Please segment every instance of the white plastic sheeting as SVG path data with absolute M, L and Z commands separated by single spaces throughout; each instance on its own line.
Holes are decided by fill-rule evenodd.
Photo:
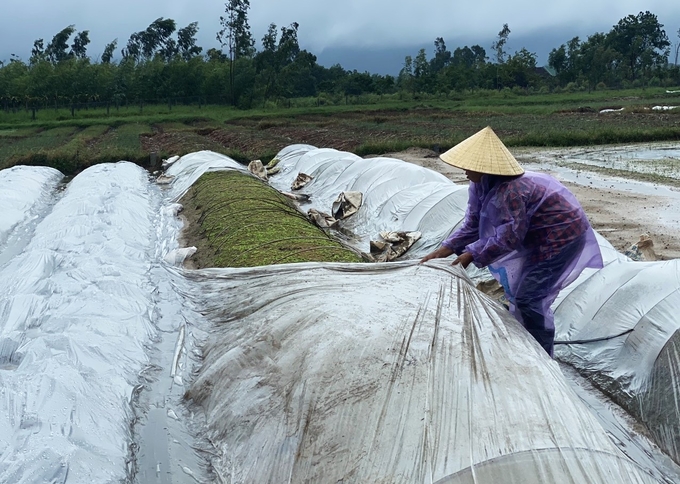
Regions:
M 197 281 L 192 297 L 216 328 L 206 347 L 204 365 L 188 394 L 207 410 L 210 437 L 222 453 L 212 462 L 224 482 L 462 483 L 483 482 L 523 483 L 580 482 L 598 483 L 657 482 L 620 453 L 594 418 L 571 391 L 559 369 L 506 311 L 472 287 L 459 270 L 439 261 L 424 267 L 410 262 L 366 265 L 301 264 L 253 269 L 205 270 L 190 275 Z
M 0 266 L 9 258 L 6 254 L 4 258 L 2 253 L 14 255 L 15 251 L 8 247 L 11 241 L 15 245 L 21 245 L 21 241 L 29 237 L 31 223 L 37 219 L 54 197 L 54 188 L 64 176 L 57 170 L 46 167 L 17 166 L 0 171 Z
M 680 304 L 680 260 L 661 262 L 630 262 L 623 257 L 607 264 L 604 268 L 573 284 L 569 292 L 556 303 L 555 317 L 558 340 L 594 340 L 628 333 L 608 340 L 563 346 L 556 353 L 557 358 L 574 366 L 648 427 L 657 443 L 676 460 L 680 463 L 680 409 L 677 404 L 680 399 L 680 383 L 677 376 L 680 372 L 680 320 L 677 315 Z
M 248 173 L 247 168 L 227 156 L 208 151 L 202 151 L 189 154 L 182 157 L 169 166 L 165 173 L 166 176 L 173 177 L 169 183 L 170 187 L 169 197 L 173 200 L 179 200 L 200 177 L 206 172 L 227 169 L 233 169 Z
M 368 252 L 370 240 L 376 240 L 381 231 L 421 232 L 424 236 L 405 254 L 404 258 L 417 258 L 423 256 L 439 244 L 463 218 L 467 204 L 468 193 L 466 185 L 456 185 L 439 173 L 400 160 L 383 157 L 363 159 L 353 154 L 330 149 L 317 149 L 308 145 L 291 145 L 275 156 L 279 161 L 280 172 L 270 178 L 270 184 L 281 191 L 290 191 L 292 183 L 300 172 L 310 175 L 313 179 L 301 189 L 300 193 L 311 195 L 309 202 L 300 204 L 303 210 L 314 209 L 329 214 L 333 202 L 341 192 L 358 191 L 363 194 L 363 205 L 356 214 L 339 223 L 340 232 L 351 232 L 349 243 L 361 251 Z
M 48 215 L 35 228 L 34 236 L 23 252 L 11 260 L 0 272 L 0 346 L 5 362 L 0 371 L 0 482 L 15 483 L 82 483 L 119 481 L 126 478 L 130 437 L 130 402 L 139 374 L 147 360 L 146 347 L 156 332 L 151 322 L 153 286 L 150 282 L 148 273 L 154 248 L 154 208 L 148 194 L 149 183 L 145 171 L 130 163 L 92 166 L 76 177 Z

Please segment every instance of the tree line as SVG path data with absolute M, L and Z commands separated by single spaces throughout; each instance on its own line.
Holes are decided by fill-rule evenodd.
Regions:
M 364 94 L 418 96 L 424 94 L 450 94 L 486 89 L 509 89 L 521 93 L 570 90 L 637 87 L 680 84 L 680 70 L 677 64 L 679 43 L 672 52 L 670 39 L 654 14 L 645 12 L 623 18 L 606 33 L 596 33 L 583 40 L 575 37 L 550 51 L 548 68 L 538 67 L 536 55 L 524 48 L 511 53 L 506 50 L 511 29 L 505 24 L 491 45 L 489 54 L 481 45 L 463 46 L 450 51 L 441 37 L 435 39 L 432 57 L 423 48 L 414 56 L 407 56 L 397 77 L 343 69 L 339 64 L 326 68 L 318 64 L 316 56 L 300 47 L 298 39 L 299 23 L 281 27 L 270 24 L 258 50 L 248 22 L 249 0 L 228 0 L 216 36 L 221 48 L 204 50 L 197 43 L 198 23 L 179 28 L 173 19 L 158 18 L 143 31 L 132 33 L 117 57 L 118 39 L 106 45 L 102 54 L 93 59 L 88 53 L 89 31 L 77 31 L 73 24 L 60 31 L 46 44 L 44 39 L 35 40 L 28 62 L 14 56 L 6 63 L 0 63 L 0 106 L 7 110 L 22 107 L 44 108 L 85 103 L 96 103 L 117 106 L 140 103 L 180 102 L 229 104 L 245 109 L 265 105 L 269 102 L 304 97 L 316 98 L 318 103 L 337 103 Z

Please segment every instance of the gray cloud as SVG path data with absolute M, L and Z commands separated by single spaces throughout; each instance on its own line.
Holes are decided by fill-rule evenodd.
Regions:
M 620 18 L 646 10 L 656 14 L 672 42 L 677 42 L 677 30 L 680 25 L 680 10 L 666 0 L 653 0 L 644 2 L 608 0 L 598 2 L 578 0 L 570 2 L 502 1 L 471 2 L 436 0 L 403 2 L 391 0 L 347 0 L 333 3 L 316 0 L 251 0 L 250 23 L 254 37 L 259 40 L 271 22 L 283 27 L 295 21 L 300 24 L 299 37 L 301 46 L 317 54 L 342 48 L 357 51 L 364 49 L 376 51 L 432 44 L 436 37 L 444 37 L 450 49 L 458 45 L 478 43 L 487 49 L 504 23 L 508 23 L 512 31 L 509 43 L 511 50 L 519 49 L 523 40 L 550 33 L 548 50 L 576 35 L 583 38 L 592 33 L 609 30 Z M 100 55 L 106 43 L 117 37 L 121 48 L 131 33 L 141 30 L 158 17 L 174 18 L 180 28 L 194 21 L 199 21 L 199 44 L 205 48 L 216 47 L 215 33 L 219 28 L 219 17 L 223 12 L 225 4 L 211 0 L 119 0 L 114 2 L 98 0 L 85 1 L 81 0 L 4 0 L 0 21 L 0 60 L 7 60 L 11 52 L 27 59 L 34 40 L 42 37 L 47 43 L 57 31 L 73 23 L 78 30 L 89 30 L 92 43 L 87 51 L 93 57 Z M 555 33 L 564 33 L 563 39 L 554 44 Z

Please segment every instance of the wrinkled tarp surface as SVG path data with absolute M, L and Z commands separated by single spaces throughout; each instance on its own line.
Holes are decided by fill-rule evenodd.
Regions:
M 648 427 L 657 443 L 676 460 L 680 462 L 680 409 L 677 403 L 680 399 L 680 383 L 677 376 L 680 372 L 680 320 L 677 315 L 680 307 L 680 260 L 657 262 L 631 262 L 623 256 L 610 261 L 603 269 L 586 275 L 575 283 L 556 305 L 555 316 L 557 330 L 556 339 L 569 341 L 592 340 L 620 335 L 604 341 L 562 346 L 556 352 L 557 358 L 574 366 Z
M 31 231 L 32 222 L 36 222 L 47 207 L 53 200 L 53 191 L 64 176 L 57 170 L 46 167 L 17 166 L 0 171 L 0 267 L 23 248 L 27 239 L 27 233 Z
M 245 476 L 242 482 L 304 482 L 302 476 L 347 476 L 347 482 L 414 482 L 658 482 L 622 455 L 567 385 L 558 368 L 501 308 L 471 287 L 464 277 L 441 260 L 426 267 L 406 263 L 371 265 L 308 264 L 240 270 L 174 271 L 166 278 L 161 259 L 179 247 L 170 235 L 178 199 L 204 171 L 216 169 L 246 169 L 223 155 L 205 152 L 185 156 L 168 168 L 169 182 L 161 197 L 141 169 L 128 163 L 92 167 L 75 178 L 64 193 L 53 193 L 61 174 L 52 172 L 32 186 L 44 193 L 19 201 L 31 214 L 6 223 L 9 240 L 22 233 L 27 241 L 0 271 L 0 482 L 116 482 L 132 477 L 135 482 L 202 482 L 198 467 L 183 461 L 196 444 L 172 429 L 195 415 L 179 405 L 190 355 L 198 353 L 192 342 L 202 316 L 191 311 L 194 306 L 206 312 L 205 364 L 190 393 L 208 409 L 208 435 L 213 439 L 212 462 L 221 475 Z M 297 146 L 281 153 L 307 152 L 313 147 Z M 220 383 L 211 389 L 207 383 L 216 377 Z M 0 245 L 0 256 L 7 253 L 7 243 Z M 431 237 L 437 245 L 446 234 Z M 464 186 L 461 216 L 467 199 Z M 37 175 L 27 170 L 28 183 Z M 341 191 L 327 195 L 330 203 Z M 596 272 L 576 282 L 586 283 Z
M 371 240 L 376 240 L 380 232 L 421 232 L 424 236 L 415 243 L 403 257 L 408 258 L 420 258 L 440 244 L 464 216 L 468 198 L 467 186 L 455 184 L 439 173 L 400 160 L 383 157 L 363 159 L 353 154 L 330 149 L 318 149 L 308 145 L 291 145 L 277 154 L 279 172 L 269 179 L 271 185 L 281 191 L 287 191 L 300 172 L 313 177 L 299 192 L 310 196 L 310 201 L 299 204 L 304 213 L 311 209 L 327 213 L 332 212 L 334 202 L 341 193 L 355 191 L 363 194 L 362 205 L 356 213 L 339 223 L 337 227 L 340 231 L 352 233 L 347 242 L 358 250 L 368 253 Z
M 90 167 L 73 180 L 53 209 L 36 228 L 32 239 L 24 251 L 3 268 L 0 274 L 0 339 L 3 348 L 15 345 L 10 367 L 0 373 L 0 483 L 64 482 L 70 474 L 69 482 L 104 482 L 124 479 L 128 454 L 130 401 L 137 376 L 147 360 L 145 349 L 154 333 L 151 317 L 153 287 L 147 274 L 154 247 L 153 209 L 146 194 L 148 182 L 144 170 L 130 163 Z
M 558 368 L 505 310 L 472 287 L 461 271 L 440 261 L 422 267 L 411 262 L 367 265 L 304 264 L 253 269 L 202 270 L 189 275 L 197 283 L 192 297 L 216 328 L 204 351 L 204 364 L 188 395 L 204 406 L 208 419 L 210 440 L 218 443 L 223 456 L 215 465 L 225 482 L 340 482 L 439 483 L 656 482 L 618 451 L 599 424 L 574 395 Z
M 143 169 L 129 162 L 93 166 L 76 176 L 63 192 L 54 189 L 63 175 L 47 168 L 21 167 L 0 171 L 0 217 L 8 243 L 0 244 L 0 254 L 7 262 L 0 265 L 0 482 L 17 484 L 117 482 L 162 483 L 194 482 L 202 476 L 193 450 L 197 444 L 186 434 L 180 401 L 184 392 L 182 379 L 193 338 L 185 327 L 185 311 L 161 258 L 175 247 L 179 226 L 174 216 L 178 208 L 164 199 Z

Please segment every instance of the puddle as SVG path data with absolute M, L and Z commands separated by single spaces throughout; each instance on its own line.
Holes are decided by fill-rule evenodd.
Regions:
M 641 173 L 660 175 L 673 178 L 680 178 L 680 145 L 676 143 L 655 143 L 651 144 L 612 146 L 593 148 L 573 148 L 558 150 L 550 150 L 533 153 L 532 157 L 542 162 L 555 163 L 577 163 L 618 170 L 631 171 Z

